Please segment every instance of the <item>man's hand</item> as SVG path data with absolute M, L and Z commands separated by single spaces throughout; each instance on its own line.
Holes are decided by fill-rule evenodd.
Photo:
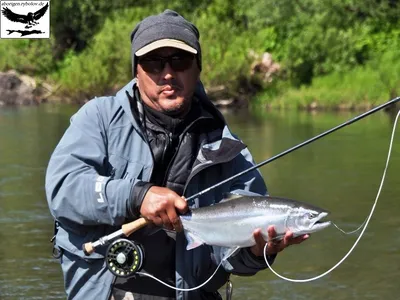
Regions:
M 280 240 L 276 240 L 277 234 L 273 226 L 268 226 L 268 241 L 266 242 L 262 236 L 261 229 L 256 229 L 253 234 L 257 245 L 252 246 L 250 249 L 254 255 L 259 256 L 263 256 L 264 247 L 266 243 L 268 243 L 266 251 L 266 255 L 272 255 L 276 254 L 292 244 L 299 244 L 310 237 L 308 234 L 302 235 L 297 237 L 293 237 L 293 233 L 289 231 L 286 232 L 284 237 Z
M 164 225 L 164 227 L 171 230 L 174 229 L 177 231 L 182 231 L 182 225 L 179 217 L 177 211 L 183 215 L 188 209 L 187 203 L 184 198 L 181 197 L 173 191 L 167 188 L 155 186 L 152 186 L 147 192 L 143 200 L 140 210 L 141 215 L 155 224 L 160 226 Z

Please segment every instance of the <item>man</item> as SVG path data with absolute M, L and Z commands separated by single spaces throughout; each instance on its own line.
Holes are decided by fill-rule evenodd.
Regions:
M 168 10 L 160 14 L 146 18 L 136 26 L 131 35 L 133 80 L 114 96 L 93 99 L 83 106 L 71 119 L 71 123 L 51 157 L 46 176 L 46 190 L 50 211 L 59 224 L 54 244 L 61 254 L 60 259 L 65 281 L 65 288 L 69 299 L 221 299 L 217 290 L 225 284 L 230 274 L 252 275 L 267 267 L 262 254 L 265 242 L 258 229 L 254 233 L 256 246 L 242 249 L 223 262 L 220 269 L 208 284 L 192 292 L 175 291 L 147 277 L 116 278 L 105 266 L 104 257 L 107 246 L 98 248 L 94 254 L 86 257 L 81 248 L 83 244 L 115 231 L 123 224 L 142 216 L 163 228 L 154 233 L 145 228 L 134 233 L 130 238 L 143 245 L 146 258 L 143 271 L 179 288 L 192 288 L 202 283 L 210 277 L 226 253 L 226 248 L 204 245 L 190 251 L 186 250 L 186 242 L 178 215 L 187 211 L 189 207 L 203 207 L 221 201 L 223 194 L 228 192 L 266 194 L 266 188 L 259 171 L 254 171 L 222 185 L 188 203 L 183 199 L 254 165 L 246 146 L 230 132 L 223 117 L 207 98 L 199 80 L 202 63 L 198 29 L 174 11 Z M 294 237 L 289 231 L 281 242 L 273 242 L 274 228 L 269 228 L 270 240 L 267 247 L 267 253 L 272 264 L 275 254 L 289 245 L 303 241 L 309 236 Z

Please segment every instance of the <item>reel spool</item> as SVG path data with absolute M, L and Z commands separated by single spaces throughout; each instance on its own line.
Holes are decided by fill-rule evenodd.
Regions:
M 132 241 L 125 239 L 117 239 L 109 245 L 106 254 L 106 264 L 109 270 L 115 275 L 119 277 L 128 277 L 132 275 L 141 270 L 143 264 L 144 258 L 144 252 L 141 246 L 137 244 Z

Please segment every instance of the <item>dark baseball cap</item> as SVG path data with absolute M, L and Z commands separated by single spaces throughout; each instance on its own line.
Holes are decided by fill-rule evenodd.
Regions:
M 201 70 L 201 49 L 199 41 L 199 32 L 195 25 L 188 21 L 176 12 L 172 10 L 168 9 L 159 14 L 147 17 L 136 25 L 131 34 L 132 60 L 133 73 L 136 77 L 136 58 L 144 55 L 156 49 L 167 47 L 172 47 L 186 51 L 196 55 L 198 65 Z

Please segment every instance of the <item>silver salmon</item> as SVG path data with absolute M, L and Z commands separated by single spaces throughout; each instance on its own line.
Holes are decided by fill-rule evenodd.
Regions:
M 241 247 L 249 247 L 255 245 L 255 241 L 253 235 L 255 229 L 260 228 L 264 239 L 268 239 L 267 227 L 274 224 L 278 238 L 282 238 L 287 230 L 292 231 L 295 236 L 316 232 L 328 227 L 332 223 L 329 221 L 321 221 L 330 213 L 328 211 L 307 203 L 289 199 L 265 196 L 244 196 L 231 194 L 229 198 L 211 206 L 193 209 L 186 214 L 180 216 L 186 238 L 188 241 L 187 250 L 195 248 L 203 244 L 213 245 L 231 248 Z

